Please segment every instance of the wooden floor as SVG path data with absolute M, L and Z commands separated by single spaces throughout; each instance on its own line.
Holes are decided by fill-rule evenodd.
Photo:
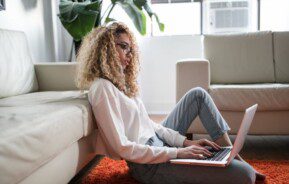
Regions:
M 241 156 L 245 159 L 268 160 L 289 160 L 289 135 L 287 136 L 256 136 L 250 135 L 248 136 L 247 136 L 243 147 L 240 153 Z M 80 183 L 81 179 L 88 173 L 90 169 L 97 165 L 97 164 L 101 158 L 100 156 L 97 156 L 77 175 L 69 182 L 72 184 Z M 160 122 L 166 117 L 162 115 L 153 115 L 149 117 L 155 121 L 156 122 Z M 205 138 L 209 139 L 209 136 L 204 134 L 195 134 L 197 135 L 193 135 L 193 139 L 196 140 L 201 138 Z M 235 138 L 235 136 L 230 136 L 231 141 L 234 142 Z

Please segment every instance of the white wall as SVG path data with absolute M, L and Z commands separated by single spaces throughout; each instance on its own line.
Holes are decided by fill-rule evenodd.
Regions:
M 44 14 L 47 13 L 43 7 L 44 5 L 43 1 L 32 0 L 28 1 L 22 0 L 6 0 L 6 11 L 0 11 L 0 28 L 23 31 L 26 33 L 29 45 L 30 51 L 33 55 L 33 61 L 45 61 L 50 60 L 54 57 L 53 52 L 52 44 L 49 38 L 51 37 L 51 30 L 47 27 L 50 27 L 49 22 L 45 22 L 44 18 Z
M 150 37 L 144 37 L 142 38 L 138 37 L 141 65 L 140 81 L 142 94 L 142 97 L 148 112 L 152 114 L 166 114 L 170 112 L 173 108 L 176 102 L 175 103 L 176 88 L 175 90 L 176 82 L 176 72 L 175 67 L 178 60 L 186 58 L 200 58 L 202 55 L 201 48 L 201 35 L 195 35 L 191 36 L 187 35 L 182 36 L 172 36 Z
M 58 16 L 57 18 L 58 8 L 58 1 L 54 0 L 53 1 L 43 0 L 6 0 L 6 10 L 0 12 L 0 28 L 5 29 L 17 30 L 22 31 L 26 34 L 33 62 L 45 62 L 66 61 L 68 60 L 72 41 L 71 38 L 61 25 Z

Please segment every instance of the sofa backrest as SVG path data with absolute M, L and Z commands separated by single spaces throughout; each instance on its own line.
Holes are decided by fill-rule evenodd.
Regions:
M 34 70 L 34 66 L 30 55 L 26 38 L 25 34 L 23 32 L 7 30 L 0 29 L 0 98 L 18 95 L 36 91 L 38 90 L 38 85 L 36 77 Z
M 212 35 L 204 35 L 204 54 L 205 58 L 209 60 L 210 64 L 211 79 L 211 83 L 221 83 L 225 84 L 230 83 L 256 83 L 275 82 L 274 74 L 273 51 L 272 36 L 272 32 L 268 31 L 269 32 L 258 32 L 250 33 L 234 34 Z
M 274 43 L 273 41 L 274 49 L 274 54 L 275 68 L 276 82 L 289 83 L 289 32 L 275 32 L 273 33 L 273 37 Z

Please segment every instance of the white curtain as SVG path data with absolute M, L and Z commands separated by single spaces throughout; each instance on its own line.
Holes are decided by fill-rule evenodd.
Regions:
M 62 24 L 58 16 L 59 12 L 59 1 L 61 0 L 57 0 L 47 1 L 43 0 L 44 2 L 48 4 L 48 6 L 51 6 L 50 10 L 51 12 L 50 17 L 51 15 L 51 28 L 50 28 L 52 32 L 52 41 L 54 53 L 55 60 L 56 62 L 63 61 L 69 61 L 72 54 L 72 61 L 75 61 L 75 57 L 74 48 L 72 51 L 74 52 L 72 53 L 71 54 L 72 44 L 73 40 L 69 33 L 66 30 Z

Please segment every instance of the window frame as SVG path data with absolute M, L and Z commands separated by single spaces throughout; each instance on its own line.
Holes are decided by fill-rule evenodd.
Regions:
M 191 2 L 197 2 L 195 3 L 199 2 L 200 4 L 200 35 L 204 35 L 203 28 L 204 23 L 203 10 L 203 1 L 205 0 L 191 0 Z M 261 0 L 256 0 L 257 2 L 257 31 L 260 31 L 260 23 L 261 7 Z M 168 1 L 169 3 L 172 1 Z M 158 3 L 154 3 L 152 4 L 156 4 Z

